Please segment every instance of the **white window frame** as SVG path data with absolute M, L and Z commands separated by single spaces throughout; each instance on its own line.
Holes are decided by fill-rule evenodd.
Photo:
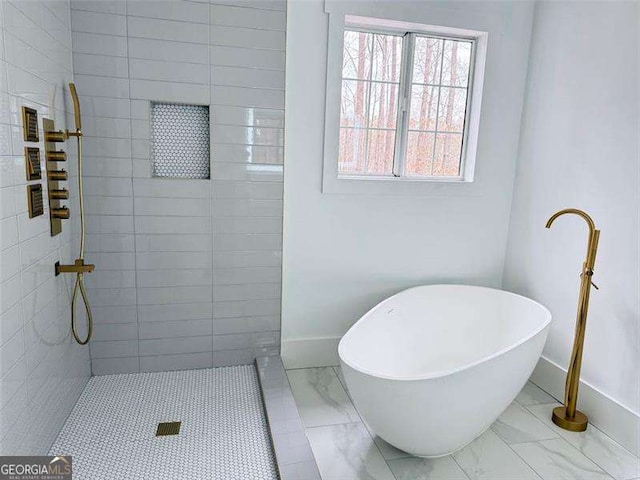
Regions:
M 331 14 L 329 18 L 329 36 L 327 62 L 327 76 L 323 180 L 322 193 L 405 194 L 451 194 L 449 185 L 471 185 L 474 179 L 484 73 L 488 36 L 488 32 L 352 15 Z M 402 134 L 396 134 L 393 175 L 363 175 L 340 173 L 338 169 L 339 136 L 340 130 L 340 110 L 344 38 L 344 30 L 356 30 L 373 33 L 405 35 L 402 52 L 404 69 L 401 74 L 398 103 L 398 119 L 397 128 Z M 405 176 L 404 171 L 410 97 L 403 96 L 409 91 L 413 66 L 413 43 L 417 35 L 469 41 L 473 43 L 468 88 L 460 172 L 459 176 Z

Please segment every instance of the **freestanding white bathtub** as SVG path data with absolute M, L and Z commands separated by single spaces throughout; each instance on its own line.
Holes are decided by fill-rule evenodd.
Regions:
M 489 427 L 514 399 L 531 374 L 540 356 L 545 343 L 552 315 L 545 307 L 527 298 L 504 291 L 481 287 L 457 285 L 429 285 L 405 290 L 383 301 L 363 316 L 341 339 L 338 350 L 346 382 L 355 405 L 371 428 L 383 439 L 398 448 L 416 456 L 435 457 L 449 454 L 465 446 Z

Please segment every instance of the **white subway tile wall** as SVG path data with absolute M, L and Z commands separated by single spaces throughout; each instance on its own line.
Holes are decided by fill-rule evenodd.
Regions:
M 54 277 L 54 262 L 69 263 L 77 254 L 78 218 L 76 153 L 74 145 L 65 145 L 69 155 L 65 168 L 69 173 L 70 207 L 73 218 L 63 222 L 63 234 L 50 237 L 48 203 L 42 216 L 28 219 L 25 168 L 23 148 L 37 144 L 23 142 L 21 106 L 35 108 L 39 114 L 40 137 L 39 148 L 43 148 L 42 117 L 53 118 L 60 129 L 72 125 L 71 111 L 66 84 L 73 80 L 71 43 L 70 6 L 68 1 L 46 2 L 0 1 L 0 455 L 46 454 L 90 376 L 89 349 L 77 345 L 70 337 L 70 278 Z M 118 238 L 105 238 L 102 242 L 110 247 L 126 240 Z M 41 166 L 44 173 L 44 154 Z
M 285 39 L 286 7 L 285 0 L 157 1 L 75 1 L 71 1 L 74 68 L 84 114 L 86 142 L 87 246 L 97 271 L 86 281 L 95 307 L 96 332 L 91 347 L 93 374 L 102 374 L 194 368 L 249 363 L 257 356 L 279 354 L 280 326 Z M 150 101 L 210 105 L 211 180 L 153 179 L 150 158 Z

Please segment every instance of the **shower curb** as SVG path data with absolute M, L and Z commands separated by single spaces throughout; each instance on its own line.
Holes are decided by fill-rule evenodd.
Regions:
M 322 480 L 308 440 L 281 360 L 279 356 L 257 357 L 255 363 L 268 425 L 279 474 L 280 480 Z

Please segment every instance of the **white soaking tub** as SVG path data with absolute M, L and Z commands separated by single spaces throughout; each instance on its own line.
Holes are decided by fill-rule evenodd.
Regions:
M 465 446 L 489 427 L 514 399 L 529 378 L 540 356 L 545 343 L 552 315 L 545 307 L 530 299 L 508 292 L 484 287 L 457 285 L 428 285 L 405 290 L 383 301 L 363 316 L 341 339 L 338 350 L 346 382 L 355 405 L 371 428 L 383 439 L 398 448 L 416 456 L 435 457 L 449 454 Z

